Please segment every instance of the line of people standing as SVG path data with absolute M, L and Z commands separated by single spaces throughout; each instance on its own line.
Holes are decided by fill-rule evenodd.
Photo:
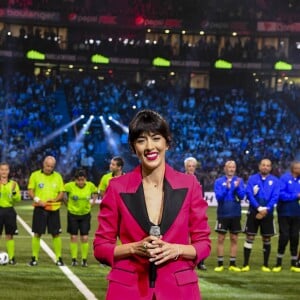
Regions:
M 257 173 L 250 176 L 246 185 L 243 180 L 235 175 L 236 169 L 236 163 L 233 161 L 226 161 L 224 169 L 225 175 L 215 181 L 214 188 L 218 204 L 217 211 L 217 220 L 215 231 L 218 232 L 217 251 L 218 258 L 217 259 L 218 265 L 215 269 L 216 273 L 224 270 L 224 242 L 226 233 L 230 232 L 230 262 L 228 270 L 238 272 L 246 272 L 250 271 L 250 258 L 255 237 L 259 230 L 262 237 L 263 249 L 263 261 L 261 269 L 264 272 L 280 272 L 282 269 L 282 261 L 286 246 L 290 242 L 291 263 L 290 270 L 294 272 L 300 272 L 300 267 L 298 263 L 300 256 L 297 252 L 299 243 L 300 219 L 300 162 L 292 162 L 291 169 L 279 178 L 271 174 L 272 168 L 272 162 L 268 159 L 262 159 L 259 164 Z M 249 206 L 247 214 L 245 226 L 243 231 L 246 235 L 243 253 L 244 260 L 242 268 L 237 267 L 235 262 L 237 253 L 238 235 L 242 231 L 241 226 L 241 201 L 246 197 L 249 202 Z M 279 236 L 276 263 L 274 267 L 270 269 L 269 262 L 271 250 L 271 238 L 275 233 L 274 212 L 275 206 L 277 210 L 279 230 Z
M 236 163 L 232 160 L 227 161 L 224 166 L 224 175 L 215 181 L 214 190 L 218 204 L 215 230 L 218 234 L 217 245 L 217 266 L 214 270 L 218 272 L 224 271 L 224 243 L 227 231 L 230 235 L 229 271 L 246 272 L 250 270 L 250 258 L 254 241 L 259 229 L 262 236 L 263 250 L 263 261 L 261 270 L 265 272 L 280 272 L 286 247 L 290 242 L 291 266 L 291 271 L 300 272 L 300 267 L 298 263 L 300 256 L 298 252 L 300 223 L 300 162 L 292 162 L 290 171 L 278 178 L 271 174 L 272 167 L 271 160 L 263 159 L 259 164 L 259 172 L 249 177 L 247 186 L 241 177 L 236 176 Z M 42 169 L 31 173 L 28 188 L 29 194 L 34 201 L 34 208 L 32 228 L 34 235 L 32 239 L 32 258 L 28 265 L 36 267 L 39 256 L 40 246 L 40 239 L 47 229 L 53 238 L 53 246 L 56 257 L 56 264 L 59 266 L 64 264 L 62 260 L 62 248 L 60 235 L 61 229 L 59 210 L 62 202 L 67 203 L 68 213 L 67 231 L 70 235 L 70 250 L 72 262 L 72 267 L 78 265 L 78 231 L 80 234 L 82 266 L 87 266 L 88 246 L 88 235 L 90 228 L 91 217 L 90 210 L 96 200 L 98 190 L 103 195 L 111 178 L 119 176 L 123 174 L 124 160 L 120 157 L 113 157 L 110 163 L 109 172 L 102 177 L 98 188 L 91 182 L 87 180 L 87 175 L 84 170 L 77 170 L 74 176 L 74 180 L 64 185 L 61 175 L 54 171 L 56 162 L 54 157 L 48 156 L 44 160 Z M 21 200 L 20 188 L 17 182 L 9 179 L 9 165 L 1 162 L 0 168 L 1 204 L 0 211 L 1 221 L 0 232 L 6 225 L 6 247 L 9 258 L 9 264 L 16 264 L 15 255 L 15 249 L 13 236 L 17 234 L 16 213 L 13 207 L 15 203 Z M 274 217 L 274 209 L 276 205 L 279 230 L 278 250 L 274 268 L 269 268 L 269 260 L 271 249 L 271 237 L 275 234 Z M 199 164 L 194 157 L 189 157 L 184 160 L 185 173 L 195 175 L 202 186 L 202 190 L 204 195 L 204 181 L 197 175 L 196 170 Z M 246 234 L 243 253 L 244 261 L 242 268 L 236 267 L 236 261 L 238 246 L 238 236 L 243 230 Z M 246 197 L 250 203 L 244 231 L 241 226 L 241 201 Z M 207 270 L 203 260 L 198 265 L 198 269 Z
M 96 202 L 98 196 L 102 197 L 106 189 L 111 178 L 121 176 L 123 173 L 124 160 L 120 157 L 113 157 L 110 162 L 109 173 L 105 174 L 101 179 L 98 187 L 88 180 L 86 170 L 81 168 L 76 170 L 74 174 L 74 179 L 69 182 L 64 184 L 62 176 L 59 172 L 55 171 L 56 163 L 56 159 L 52 156 L 46 156 L 42 163 L 42 168 L 31 173 L 28 185 L 28 193 L 33 202 L 32 230 L 33 234 L 31 245 L 32 247 L 32 257 L 28 264 L 33 267 L 38 265 L 42 235 L 46 233 L 51 234 L 56 266 L 63 266 L 64 264 L 62 257 L 62 241 L 60 235 L 62 231 L 61 227 L 60 210 L 62 204 L 65 204 L 67 208 L 67 231 L 70 235 L 70 244 L 71 266 L 78 266 L 79 242 L 80 239 L 81 264 L 84 268 L 88 266 L 87 261 L 89 250 L 89 244 L 88 237 L 91 226 L 91 208 Z M 17 234 L 17 227 L 16 212 L 13 206 L 21 200 L 21 194 L 19 186 L 17 182 L 9 178 L 9 173 L 10 169 L 8 163 L 0 163 L 0 234 L 5 228 L 6 238 L 6 248 L 9 259 L 8 264 L 12 265 L 16 264 L 15 251 L 15 245 L 13 236 Z
M 97 187 L 91 182 L 87 180 L 87 175 L 84 169 L 80 169 L 75 172 L 73 181 L 64 184 L 61 174 L 55 171 L 56 161 L 53 156 L 47 156 L 43 161 L 41 169 L 33 172 L 30 176 L 28 186 L 28 194 L 32 198 L 34 206 L 32 220 L 32 256 L 28 265 L 33 267 L 38 265 L 41 242 L 41 236 L 47 232 L 52 235 L 53 248 L 56 259 L 56 266 L 63 266 L 62 253 L 61 227 L 60 210 L 62 203 L 65 203 L 67 207 L 67 231 L 70 235 L 70 250 L 72 261 L 72 266 L 77 266 L 78 246 L 78 232 L 80 235 L 82 263 L 82 267 L 87 267 L 87 259 L 89 246 L 88 239 L 88 234 L 90 229 L 91 217 L 91 206 L 95 203 L 98 193 Z M 17 234 L 17 216 L 14 205 L 21 200 L 21 194 L 19 186 L 17 182 L 9 178 L 9 165 L 6 163 L 0 163 L 0 235 L 5 228 L 6 238 L 6 248 L 9 259 L 8 264 L 16 265 L 15 250 L 15 245 L 13 236 Z
M 44 160 L 42 169 L 32 173 L 29 179 L 28 192 L 34 203 L 34 208 L 32 226 L 32 230 L 34 234 L 32 241 L 32 258 L 28 265 L 31 266 L 37 266 L 38 262 L 41 236 L 46 233 L 46 228 L 53 238 L 53 245 L 57 266 L 63 266 L 62 253 L 62 244 L 60 236 L 61 231 L 60 212 L 61 203 L 65 203 L 67 208 L 67 231 L 70 235 L 70 244 L 71 266 L 77 266 L 79 250 L 78 246 L 79 242 L 78 235 L 80 236 L 81 264 L 82 267 L 88 267 L 87 260 L 89 249 L 89 242 L 88 237 L 91 226 L 91 208 L 96 202 L 99 192 L 101 198 L 104 194 L 111 178 L 119 176 L 123 174 L 122 170 L 124 165 L 124 160 L 120 157 L 113 157 L 110 163 L 110 172 L 106 174 L 102 177 L 98 188 L 92 182 L 87 180 L 87 172 L 83 169 L 77 169 L 74 175 L 74 179 L 64 185 L 62 175 L 55 171 L 56 162 L 55 158 L 51 156 L 47 156 Z
M 135 169 L 123 176 L 112 179 L 104 196 L 98 216 L 98 226 L 94 240 L 94 256 L 99 261 L 112 267 L 108 277 L 107 299 L 117 299 L 120 295 L 127 299 L 171 299 L 201 299 L 197 275 L 194 268 L 210 254 L 210 230 L 207 220 L 207 203 L 203 197 L 202 188 L 198 181 L 190 175 L 177 172 L 166 163 L 166 154 L 171 144 L 171 135 L 168 124 L 162 116 L 152 110 L 145 110 L 138 113 L 129 125 L 129 144 L 141 163 Z M 287 243 L 291 243 L 291 271 L 300 273 L 300 268 L 297 264 L 297 251 L 299 239 L 300 197 L 300 162 L 292 163 L 291 171 L 279 179 L 271 174 L 272 164 L 269 159 L 263 159 L 259 164 L 259 172 L 250 176 L 246 186 L 241 178 L 235 175 L 236 165 L 234 161 L 225 162 L 225 176 L 215 181 L 215 189 L 218 202 L 216 231 L 218 232 L 218 265 L 214 271 L 224 271 L 224 237 L 228 230 L 231 236 L 230 271 L 250 271 L 250 257 L 254 240 L 259 228 L 263 238 L 263 257 L 262 272 L 280 272 L 282 259 Z M 42 169 L 31 173 L 28 186 L 29 193 L 34 203 L 33 222 L 32 257 L 29 266 L 37 266 L 39 253 L 41 235 L 48 231 L 53 237 L 53 243 L 57 266 L 64 266 L 61 255 L 62 245 L 60 237 L 61 229 L 59 211 L 67 191 L 68 223 L 68 231 L 71 236 L 71 243 L 78 242 L 74 236 L 80 232 L 82 244 L 86 243 L 89 229 L 90 199 L 97 189 L 93 184 L 87 184 L 85 172 L 79 171 L 75 174 L 74 183 L 64 185 L 61 175 L 54 170 L 56 164 L 55 157 L 47 156 L 44 161 Z M 238 234 L 241 230 L 241 202 L 245 194 L 250 203 L 245 227 L 246 239 L 244 245 L 244 263 L 242 269 L 236 266 Z M 271 238 L 274 234 L 274 210 L 276 203 L 279 217 L 279 241 L 276 265 L 272 270 L 269 266 L 269 258 L 271 251 Z M 10 191 L 6 191 L 8 207 L 17 199 L 17 184 L 4 178 L 8 171 L 2 172 L 0 167 L 1 185 L 1 194 L 8 186 Z M 72 266 L 77 264 L 77 246 L 71 245 Z M 86 245 L 82 245 L 82 266 L 87 266 L 84 256 L 87 250 Z M 76 189 L 87 188 L 87 193 L 80 194 Z M 85 203 L 78 204 L 82 199 Z M 85 225 L 80 224 L 81 220 Z

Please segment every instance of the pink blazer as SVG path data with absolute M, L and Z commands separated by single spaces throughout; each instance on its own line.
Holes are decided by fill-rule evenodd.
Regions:
M 111 180 L 105 195 L 102 201 L 98 217 L 99 225 L 94 237 L 94 256 L 99 262 L 112 266 L 107 278 L 109 282 L 106 299 L 111 300 L 117 300 L 122 299 L 127 300 L 152 300 L 154 293 L 157 300 L 182 299 L 196 300 L 201 299 L 197 274 L 194 268 L 201 260 L 209 256 L 211 244 L 209 237 L 210 229 L 208 225 L 206 212 L 207 204 L 202 195 L 201 187 L 195 176 L 187 175 L 176 171 L 166 164 L 164 184 L 164 207 L 160 226 L 164 241 L 171 243 L 191 244 L 195 247 L 197 255 L 193 261 L 180 258 L 176 260 L 171 260 L 161 266 L 157 266 L 157 277 L 154 289 L 150 288 L 148 274 L 149 262 L 147 258 L 134 256 L 119 260 L 114 260 L 114 249 L 118 239 L 123 243 L 128 243 L 138 241 L 149 235 L 150 223 L 147 213 L 142 184 L 141 166 L 137 167 L 131 172 Z

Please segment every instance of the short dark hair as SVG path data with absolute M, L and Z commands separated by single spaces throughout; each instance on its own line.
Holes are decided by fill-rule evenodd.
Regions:
M 75 176 L 74 174 L 75 179 L 78 179 L 79 177 L 83 177 L 87 178 L 87 175 L 85 170 L 81 168 L 79 170 L 78 168 L 75 172 Z
M 123 168 L 124 164 L 124 162 L 123 158 L 119 156 L 116 156 L 111 159 L 115 161 L 116 161 L 117 165 L 118 166 Z
M 159 134 L 164 137 L 169 147 L 171 143 L 171 133 L 167 121 L 158 113 L 152 110 L 146 109 L 145 110 L 139 111 L 132 120 L 129 125 L 129 130 L 128 141 L 132 150 L 135 152 L 134 147 L 134 143 L 143 132 L 150 133 L 150 132 Z

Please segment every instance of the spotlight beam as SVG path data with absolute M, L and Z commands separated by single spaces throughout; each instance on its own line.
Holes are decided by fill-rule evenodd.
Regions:
M 120 152 L 117 145 L 116 140 L 114 137 L 114 135 L 110 127 L 102 116 L 100 116 L 100 120 L 102 125 L 105 137 L 106 140 L 108 144 L 111 148 L 114 155 L 116 155 Z
M 76 157 L 77 153 L 81 148 L 82 146 L 82 142 L 85 136 L 86 131 L 88 130 L 94 118 L 94 116 L 90 116 L 88 120 L 82 127 L 78 134 L 76 136 L 74 140 L 70 142 L 69 143 L 66 156 L 65 157 L 66 162 L 64 162 L 68 165 L 72 165 L 72 160 Z M 65 168 L 63 171 L 68 174 L 73 171 L 72 170 L 71 167 L 69 170 L 65 170 Z M 57 167 L 59 171 L 62 167 L 59 163 Z
M 83 126 L 77 135 L 75 141 L 79 141 L 83 139 L 85 133 L 89 128 L 91 124 L 93 119 L 94 119 L 94 116 L 90 116 L 87 122 L 88 123 L 83 124 Z
M 28 153 L 29 154 L 35 151 L 41 147 L 47 144 L 52 140 L 59 135 L 61 135 L 65 130 L 69 128 L 82 119 L 82 117 L 79 117 L 64 125 L 47 136 L 42 139 L 35 142 L 35 145 L 30 147 Z
M 78 122 L 83 118 L 81 117 L 79 117 L 75 119 L 74 120 L 58 129 L 49 135 L 48 136 L 47 138 L 48 140 L 49 141 L 53 139 L 57 136 L 59 135 L 67 129 L 72 126 Z
M 110 120 L 115 124 L 121 128 L 123 132 L 127 134 L 129 133 L 128 126 L 126 126 L 122 124 L 117 120 L 112 117 L 110 117 L 109 120 Z

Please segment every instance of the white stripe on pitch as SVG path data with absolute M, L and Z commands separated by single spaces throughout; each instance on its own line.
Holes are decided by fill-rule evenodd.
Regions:
M 84 295 L 86 299 L 91 300 L 97 300 L 96 296 L 93 294 L 81 280 L 66 266 L 61 266 L 59 267 L 68 278 L 80 292 Z M 56 258 L 54 253 L 48 245 L 41 239 L 41 246 L 42 248 L 55 263 Z M 17 219 L 28 233 L 32 236 L 33 236 L 30 226 L 29 226 L 18 214 Z

